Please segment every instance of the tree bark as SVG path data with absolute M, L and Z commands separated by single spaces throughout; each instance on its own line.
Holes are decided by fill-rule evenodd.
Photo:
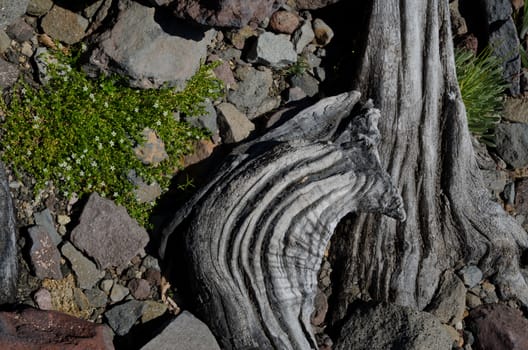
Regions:
M 0 163 L 0 277 L 0 305 L 14 302 L 16 297 L 16 290 L 18 275 L 16 236 L 14 209 L 7 177 L 3 163 Z
M 336 272 L 332 318 L 334 322 L 343 318 L 353 297 L 350 293 L 350 287 L 355 284 L 374 299 L 394 302 L 423 310 L 433 299 L 440 276 L 446 269 L 467 264 L 477 264 L 486 276 L 498 285 L 500 293 L 506 298 L 515 297 L 528 306 L 528 288 L 520 272 L 519 255 L 528 245 L 528 235 L 499 205 L 488 199 L 473 152 L 464 109 L 456 77 L 449 17 L 448 0 L 371 0 L 366 42 L 357 74 L 353 79 L 353 86 L 370 98 L 381 111 L 380 128 L 382 139 L 379 149 L 382 163 L 397 186 L 403 198 L 407 221 L 401 222 L 376 214 L 364 214 L 349 218 L 340 224 L 334 237 L 333 253 Z

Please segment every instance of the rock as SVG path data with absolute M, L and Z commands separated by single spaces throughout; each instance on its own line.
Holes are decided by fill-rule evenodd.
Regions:
M 481 305 L 470 312 L 469 317 L 466 321 L 475 338 L 477 350 L 515 350 L 528 349 L 528 321 L 519 310 L 514 309 L 502 304 Z
M 106 279 L 101 281 L 100 286 L 101 290 L 107 294 L 107 296 L 110 292 L 114 284 L 114 281 L 110 279 Z
M 450 335 L 441 323 L 431 315 L 427 313 L 413 310 L 409 308 L 393 304 L 383 304 L 375 305 L 361 304 L 353 311 L 341 330 L 340 335 L 333 350 L 353 349 L 358 350 L 375 350 L 400 349 L 403 345 L 406 350 L 442 350 L 451 349 L 453 341 Z
M 250 26 L 243 26 L 243 27 L 235 31 L 228 33 L 228 38 L 236 49 L 240 50 L 244 49 L 247 39 L 258 36 L 257 35 L 257 33 L 255 29 Z
M 84 37 L 89 24 L 88 20 L 81 16 L 64 8 L 54 5 L 50 11 L 43 17 L 41 24 L 43 31 L 53 38 L 67 44 L 74 44 L 82 40 Z
M 495 55 L 503 65 L 503 76 L 509 84 L 508 88 L 511 95 L 518 95 L 520 92 L 520 83 L 521 61 L 519 51 L 520 43 L 515 25 L 511 17 L 504 22 L 499 22 L 497 28 L 489 35 L 489 44 L 493 51 L 493 55 Z M 503 1 L 499 1 L 496 3 L 505 2 Z
M 291 12 L 281 10 L 273 13 L 270 19 L 269 26 L 272 30 L 278 33 L 292 34 L 298 27 L 300 23 L 299 16 Z
M 273 99 L 269 96 L 273 83 L 272 71 L 268 69 L 258 70 L 251 67 L 239 67 L 236 71 L 237 78 L 240 80 L 237 90 L 231 91 L 228 95 L 228 101 L 235 105 L 239 110 L 243 112 L 251 119 L 274 108 L 269 109 L 265 107 L 268 100 Z
M 315 19 L 312 24 L 313 30 L 315 35 L 316 43 L 322 46 L 326 46 L 331 41 L 334 36 L 334 32 L 333 31 L 323 20 L 319 19 Z
M 218 343 L 206 325 L 188 312 L 184 311 L 164 328 L 162 332 L 140 349 L 143 350 L 185 350 L 189 349 L 198 350 L 220 350 Z
M 73 244 L 95 260 L 98 266 L 102 269 L 109 267 L 117 267 L 127 263 L 145 247 L 149 240 L 149 236 L 143 227 L 139 226 L 137 222 L 128 215 L 125 208 L 116 205 L 110 200 L 101 198 L 97 193 L 93 193 L 89 198 L 84 208 L 79 220 L 79 224 L 73 229 L 71 236 L 71 240 Z
M 480 305 L 482 305 L 482 302 L 480 298 L 476 295 L 470 292 L 466 294 L 466 302 L 467 306 L 471 309 L 478 307 Z
M 28 232 L 32 242 L 30 253 L 31 263 L 36 276 L 41 279 L 47 278 L 58 279 L 62 279 L 62 275 L 60 267 L 60 262 L 61 256 L 59 251 L 51 239 L 47 231 L 42 229 L 38 226 L 34 226 L 29 228 Z
M 462 279 L 464 284 L 470 288 L 472 288 L 479 284 L 483 277 L 483 274 L 481 270 L 476 266 L 472 265 L 468 265 L 463 268 L 459 271 L 459 274 Z
M 303 51 L 306 46 L 312 42 L 315 38 L 315 34 L 312 28 L 311 22 L 307 20 L 303 24 L 293 35 L 292 40 L 296 51 L 299 55 Z
M 208 158 L 213 152 L 216 145 L 209 140 L 200 140 L 195 142 L 193 147 L 194 151 L 191 155 L 184 156 L 183 163 L 185 167 L 198 163 Z
M 79 288 L 89 289 L 93 287 L 104 275 L 104 271 L 99 271 L 96 266 L 70 243 L 67 243 L 62 246 L 61 251 L 63 255 L 67 258 L 71 265 L 72 269 L 75 274 L 77 281 Z
M 139 301 L 131 300 L 121 304 L 113 307 L 109 310 L 104 313 L 104 315 L 107 320 L 109 325 L 114 331 L 118 335 L 122 336 L 128 333 L 128 332 L 139 318 L 141 317 L 144 307 L 144 303 Z
M 483 281 L 481 286 L 484 295 L 483 300 L 485 304 L 489 304 L 496 303 L 499 301 L 498 297 L 496 293 L 495 286 L 488 281 Z
M 220 134 L 224 143 L 234 143 L 239 142 L 246 138 L 255 128 L 253 123 L 247 119 L 248 118 L 233 105 L 229 103 L 223 103 L 217 106 L 219 115 L 218 122 L 219 122 Z
M 143 260 L 141 266 L 146 269 L 153 269 L 159 271 L 161 271 L 161 269 L 159 265 L 158 259 L 150 255 L 147 255 Z
M 324 322 L 326 315 L 328 311 L 328 303 L 326 295 L 319 289 L 315 297 L 314 304 L 314 310 L 311 317 L 311 324 L 315 326 L 319 326 Z
M 165 148 L 164 142 L 158 137 L 155 131 L 149 128 L 145 128 L 142 133 L 145 141 L 141 144 L 134 148 L 134 152 L 136 156 L 143 164 L 157 166 L 159 163 L 168 158 L 168 154 L 166 153 Z
M 511 0 L 483 0 L 482 2 L 485 12 L 487 16 L 487 22 L 490 24 L 500 21 L 507 21 L 511 17 L 512 13 L 512 9 Z
M 19 18 L 6 28 L 6 34 L 11 38 L 19 42 L 29 41 L 35 34 L 33 28 L 28 24 L 26 22 L 23 18 Z
M 161 274 L 159 270 L 155 270 L 155 269 L 150 268 L 145 271 L 144 276 L 145 280 L 147 280 L 151 285 L 155 286 L 159 286 L 161 283 Z
M 0 53 L 4 53 L 5 51 L 11 47 L 11 38 L 6 34 L 4 30 L 0 30 Z
M 0 348 L 14 350 L 36 349 L 57 350 L 84 350 L 88 349 L 109 350 L 113 350 L 112 337 L 111 333 L 107 327 L 89 322 L 55 311 L 41 311 L 34 309 L 23 309 L 25 310 L 13 312 L 0 312 Z
M 516 183 L 518 184 L 516 185 L 515 204 L 515 208 L 517 213 L 524 216 L 528 217 L 528 179 L 524 179 Z
M 153 5 L 158 6 L 163 6 L 167 5 L 172 1 L 170 0 L 149 0 Z
M 287 101 L 290 102 L 301 100 L 307 97 L 306 93 L 299 87 L 293 87 L 289 89 L 288 88 L 287 97 L 288 95 Z
M 501 115 L 504 119 L 508 120 L 508 121 L 521 123 L 528 124 L 528 98 L 524 98 L 506 97 L 504 105 L 504 109 Z
M 294 0 L 295 4 L 298 9 L 303 9 L 312 10 L 328 6 L 329 5 L 333 4 L 339 1 L 340 0 Z
M 31 44 L 31 43 L 26 41 L 22 43 L 20 52 L 27 57 L 31 57 L 33 54 L 33 48 Z
M 32 16 L 40 17 L 44 15 L 51 9 L 53 5 L 53 1 L 51 0 L 29 0 L 29 3 L 27 7 L 27 13 Z
M 299 75 L 295 75 L 291 77 L 291 81 L 292 87 L 297 87 L 301 89 L 307 96 L 312 97 L 318 94 L 319 90 L 319 82 L 313 76 L 306 72 Z
M 214 73 L 216 78 L 220 79 L 228 89 L 236 87 L 236 81 L 230 66 L 229 62 L 224 61 L 217 67 L 213 70 Z
M 151 184 L 147 184 L 141 181 L 134 190 L 135 197 L 138 203 L 149 203 L 153 202 L 162 194 L 162 190 L 159 184 L 155 182 Z
M 143 87 L 159 87 L 165 83 L 181 87 L 198 70 L 201 61 L 205 60 L 208 47 L 215 35 L 215 31 L 211 29 L 207 30 L 184 23 L 164 14 L 156 13 L 155 8 L 144 6 L 136 2 L 127 2 L 127 6 L 120 12 L 118 19 L 113 27 L 98 37 L 96 49 L 91 54 L 90 63 L 99 69 L 105 71 L 114 71 L 129 76 L 133 85 Z
M 424 310 L 436 316 L 442 323 L 453 325 L 453 326 L 462 321 L 465 309 L 466 289 L 463 283 L 452 271 L 448 270 L 442 275 L 437 292 L 433 299 L 432 303 Z
M 116 303 L 123 300 L 129 293 L 129 289 L 117 283 L 114 283 L 110 293 L 110 300 L 114 303 Z
M 528 165 L 528 124 L 506 124 L 502 123 L 496 126 L 495 139 L 497 148 L 497 152 L 504 161 L 515 168 L 521 168 Z
M 77 306 L 80 311 L 90 310 L 91 311 L 93 309 L 88 298 L 82 290 L 78 288 L 74 288 L 73 291 L 73 300 Z
M 247 57 L 249 61 L 268 65 L 274 68 L 282 68 L 294 63 L 297 62 L 297 54 L 287 35 L 281 34 L 274 34 L 269 32 L 265 32 L 259 36 L 249 51 Z
M 205 113 L 203 115 L 192 117 L 188 117 L 184 120 L 193 126 L 200 128 L 204 128 L 211 132 L 213 135 L 218 134 L 219 130 L 218 131 L 217 120 L 216 122 L 217 116 L 216 111 L 212 102 L 207 99 L 204 105 L 205 109 Z
M 29 0 L 15 0 L 17 1 L 9 0 L 0 0 L 0 30 L 2 30 L 12 23 L 17 19 L 24 15 L 28 6 Z
M 146 302 L 145 300 L 145 305 L 142 316 L 141 317 L 141 322 L 144 323 L 148 322 L 159 317 L 163 315 L 167 310 L 168 309 L 166 304 L 157 302 L 152 300 L 147 300 Z
M 0 58 L 0 88 L 3 89 L 9 88 L 15 84 L 18 78 L 19 74 L 19 70 L 17 65 L 8 62 Z
M 171 4 L 177 17 L 192 20 L 200 24 L 211 26 L 228 27 L 234 27 L 239 28 L 244 26 L 250 22 L 259 23 L 263 22 L 265 18 L 269 17 L 273 12 L 278 1 L 274 0 L 253 0 L 249 1 L 245 0 L 216 0 L 213 5 L 202 0 L 173 0 Z
M 17 290 L 18 269 L 17 258 L 17 251 L 14 207 L 9 186 L 9 181 L 7 177 L 3 163 L 0 161 L 0 277 L 0 305 L 13 302 L 15 301 Z
M 147 280 L 138 278 L 134 278 L 128 283 L 128 287 L 133 297 L 138 300 L 143 300 L 147 299 L 150 295 L 151 291 L 151 286 L 149 282 Z
M 33 297 L 34 300 L 40 310 L 51 310 L 53 309 L 52 302 L 52 297 L 50 291 L 45 288 L 40 288 L 40 289 L 36 291 Z
M 86 296 L 91 306 L 95 308 L 105 307 L 108 301 L 107 296 L 103 291 L 97 288 L 92 288 L 94 289 L 88 289 L 83 292 Z

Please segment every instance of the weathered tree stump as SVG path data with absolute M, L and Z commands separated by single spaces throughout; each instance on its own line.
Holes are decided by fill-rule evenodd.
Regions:
M 2 304 L 14 302 L 16 295 L 16 284 L 18 276 L 17 259 L 17 251 L 16 242 L 14 210 L 8 182 L 3 164 L 0 162 L 0 305 Z
M 165 231 L 160 252 L 162 256 L 170 254 L 166 245 L 168 237 L 174 232 L 185 235 L 191 278 L 199 307 L 198 314 L 211 328 L 225 349 L 316 349 L 317 345 L 312 334 L 310 321 L 317 284 L 317 275 L 324 252 L 337 224 L 347 213 L 359 211 L 378 212 L 401 220 L 405 218 L 400 197 L 379 162 L 376 146 L 381 138 L 376 125 L 381 113 L 369 105 L 351 115 L 361 96 L 357 91 L 324 99 L 263 136 L 236 149 L 216 175 L 187 205 L 177 212 Z

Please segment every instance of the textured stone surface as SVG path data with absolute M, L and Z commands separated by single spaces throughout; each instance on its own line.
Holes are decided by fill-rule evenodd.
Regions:
M 101 290 L 97 288 L 92 288 L 94 289 L 87 289 L 84 293 L 88 299 L 89 302 L 91 306 L 97 308 L 106 306 L 108 300 L 106 294 Z
M 166 304 L 157 302 L 152 300 L 146 300 L 142 316 L 141 317 L 141 322 L 144 323 L 148 322 L 159 317 L 163 315 L 167 310 L 168 309 Z
M 376 306 L 368 305 L 362 305 L 354 310 L 342 328 L 340 336 L 333 350 L 376 350 L 399 349 L 403 345 L 406 350 L 442 350 L 451 349 L 453 341 L 452 337 L 438 320 L 428 313 L 413 310 L 409 308 L 391 304 L 381 304 Z
M 38 226 L 33 226 L 28 230 L 32 243 L 30 253 L 31 263 L 36 276 L 41 279 L 48 278 L 57 279 L 61 279 L 62 275 L 60 267 L 60 262 L 61 256 L 59 251 L 51 239 L 47 231 Z
M 204 128 L 211 132 L 212 135 L 218 134 L 217 116 L 216 111 L 212 102 L 208 99 L 204 102 L 205 113 L 199 116 L 189 117 L 185 120 L 190 124 L 198 128 Z
M 528 98 L 513 98 L 509 97 L 511 98 L 506 98 L 503 112 L 501 115 L 503 118 L 509 121 L 528 124 Z
M 41 25 L 45 33 L 55 39 L 68 44 L 74 44 L 82 40 L 88 27 L 89 23 L 87 19 L 75 13 L 56 5 L 45 15 L 42 20 Z
M 79 220 L 79 224 L 73 230 L 71 236 L 71 240 L 73 244 L 95 260 L 98 266 L 102 269 L 110 266 L 117 267 L 129 262 L 141 250 L 145 247 L 149 239 L 147 232 L 134 220 L 127 214 L 126 209 L 120 206 L 116 206 L 111 200 L 101 198 L 98 194 L 94 193 L 89 198 L 84 208 Z
M 247 137 L 255 128 L 253 123 L 241 112 L 233 105 L 229 103 L 223 103 L 217 106 L 218 112 L 218 119 L 220 130 L 220 134 L 224 143 L 234 143 L 239 142 Z
M 475 337 L 476 342 L 475 347 L 476 350 L 521 350 L 528 349 L 528 321 L 519 310 L 514 309 L 502 304 L 490 304 L 480 306 L 471 311 L 467 322 Z
M 324 7 L 335 3 L 339 1 L 340 0 L 294 0 L 295 4 L 298 9 L 316 9 Z
M 143 139 L 144 137 L 144 142 L 134 148 L 134 153 L 143 164 L 157 166 L 159 163 L 168 158 L 168 154 L 166 152 L 164 142 L 157 135 L 155 131 L 149 128 L 145 128 L 142 133 Z
M 312 97 L 316 95 L 319 91 L 319 83 L 316 78 L 315 78 L 310 74 L 306 72 L 299 75 L 294 75 L 291 80 L 292 87 L 297 87 L 301 89 L 306 95 Z
M 212 2 L 208 1 L 192 0 L 178 0 L 173 2 L 175 14 L 179 17 L 189 19 L 199 23 L 214 26 L 237 27 L 241 27 L 250 22 L 260 23 L 267 17 L 271 15 L 277 2 L 283 2 L 275 0 L 220 0 Z
M 495 140 L 496 138 L 497 151 L 501 158 L 507 163 L 515 168 L 521 168 L 528 165 L 528 124 L 507 124 L 501 123 L 496 127 Z
M 260 63 L 271 66 L 275 68 L 282 68 L 294 63 L 297 62 L 297 54 L 287 35 L 281 34 L 274 34 L 269 32 L 265 32 L 258 37 L 248 54 L 248 61 Z
M 55 229 L 55 225 L 49 209 L 44 210 L 39 212 L 34 213 L 33 217 L 36 225 L 41 229 L 46 231 L 55 245 L 57 245 L 62 242 L 62 239 Z
M 129 293 L 129 289 L 122 285 L 117 283 L 114 283 L 111 290 L 110 295 L 110 300 L 114 303 L 116 303 L 123 300 Z
M 18 274 L 16 236 L 15 225 L 15 217 L 13 204 L 9 187 L 9 182 L 6 175 L 4 165 L 0 161 L 0 277 L 0 304 L 9 303 L 15 301 Z
M 61 251 L 63 255 L 67 258 L 71 265 L 76 277 L 79 287 L 86 289 L 93 287 L 104 275 L 104 271 L 99 271 L 93 262 L 92 262 L 87 258 L 70 243 L 67 243 L 62 246 Z
M 447 270 L 443 275 L 441 279 L 437 293 L 434 298 L 432 303 L 425 309 L 438 318 L 443 323 L 453 325 L 453 326 L 462 321 L 465 309 L 466 289 L 462 281 L 452 272 L 452 271 Z
M 306 20 L 300 28 L 293 34 L 292 41 L 294 45 L 296 51 L 299 55 L 303 50 L 303 49 L 315 39 L 315 34 L 312 28 L 311 20 Z
M 234 104 L 239 110 L 243 112 L 251 119 L 255 117 L 259 114 L 260 107 L 269 99 L 270 90 L 273 84 L 273 79 L 271 70 L 267 69 L 257 70 L 251 67 L 239 67 L 235 72 L 237 77 L 240 82 L 236 91 L 231 91 L 228 95 L 228 101 Z
M 470 288 L 472 288 L 478 284 L 479 284 L 483 277 L 483 273 L 482 272 L 478 267 L 473 265 L 470 265 L 463 268 L 459 271 L 459 275 L 460 275 L 465 285 L 469 287 Z
M 140 349 L 143 350 L 186 350 L 190 349 L 197 350 L 220 350 L 220 347 L 212 334 L 205 324 L 188 312 L 184 311 L 164 328 L 162 332 Z
M 492 27 L 499 26 L 489 35 L 489 44 L 493 49 L 493 53 L 503 65 L 503 75 L 505 79 L 509 84 L 509 90 L 512 95 L 518 95 L 520 92 L 520 83 L 521 61 L 518 49 L 520 44 L 516 28 L 512 18 L 510 18 L 504 22 L 499 22 Z
M 51 0 L 29 0 L 29 3 L 27 9 L 27 13 L 33 16 L 35 16 L 39 17 L 44 15 L 50 10 L 53 5 L 53 1 Z
M 128 287 L 133 297 L 138 300 L 144 300 L 148 298 L 150 294 L 151 290 L 151 286 L 149 282 L 144 279 L 137 278 L 133 278 L 128 284 Z
M 54 350 L 86 350 L 90 349 L 105 350 L 109 350 L 114 349 L 111 334 L 107 327 L 89 322 L 55 311 L 41 311 L 33 309 L 25 309 L 25 310 L 14 312 L 0 312 L 0 349 L 19 350 L 39 349 Z
M 50 291 L 45 288 L 40 288 L 40 289 L 36 291 L 33 297 L 34 300 L 39 309 L 44 310 L 51 310 L 53 309 L 52 302 L 52 296 L 50 292 Z
M 122 336 L 126 334 L 130 330 L 137 320 L 141 317 L 144 307 L 144 303 L 139 301 L 131 300 L 121 304 L 113 307 L 104 314 L 108 322 L 109 326 L 113 329 L 115 333 Z
M 318 44 L 322 46 L 324 46 L 328 44 L 332 39 L 334 37 L 334 33 L 330 26 L 326 24 L 323 20 L 319 19 L 315 19 L 312 24 L 313 30 L 315 35 L 315 39 Z
M 28 6 L 29 0 L 15 0 L 17 1 L 9 0 L 0 0 L 0 30 L 4 29 L 10 24 L 20 17 L 25 13 Z
M 33 29 L 23 18 L 19 18 L 6 28 L 6 32 L 11 38 L 19 42 L 29 41 L 35 34 Z
M 17 65 L 8 62 L 0 58 L 0 89 L 10 88 L 18 79 L 19 71 Z
M 216 34 L 213 29 L 205 30 L 176 20 L 172 17 L 155 14 L 155 8 L 147 7 L 135 2 L 127 2 L 127 5 L 119 15 L 118 19 L 114 26 L 98 38 L 98 47 L 93 52 L 90 59 L 91 64 L 103 70 L 109 70 L 128 75 L 133 85 L 145 87 L 156 87 L 166 83 L 173 85 L 182 86 L 198 70 L 201 60 L 205 60 L 207 46 Z
M 269 26 L 273 31 L 280 33 L 291 34 L 298 28 L 300 21 L 299 16 L 291 12 L 281 10 L 274 12 L 270 19 Z

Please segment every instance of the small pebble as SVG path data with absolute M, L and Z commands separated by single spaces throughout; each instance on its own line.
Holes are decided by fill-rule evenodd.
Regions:
M 61 225 L 66 225 L 71 222 L 71 220 L 69 216 L 65 215 L 58 215 L 57 218 L 57 222 Z
M 51 310 L 53 309 L 52 304 L 52 299 L 50 291 L 44 288 L 40 288 L 34 295 L 34 300 L 40 310 Z
M 111 289 L 112 289 L 114 282 L 114 281 L 110 279 L 106 279 L 102 281 L 101 280 L 100 286 L 101 290 L 105 292 L 107 294 L 109 294 Z
M 121 285 L 116 283 L 117 284 L 114 284 L 110 293 L 110 298 L 113 303 L 119 302 L 120 301 L 124 299 L 129 293 L 129 289 Z

